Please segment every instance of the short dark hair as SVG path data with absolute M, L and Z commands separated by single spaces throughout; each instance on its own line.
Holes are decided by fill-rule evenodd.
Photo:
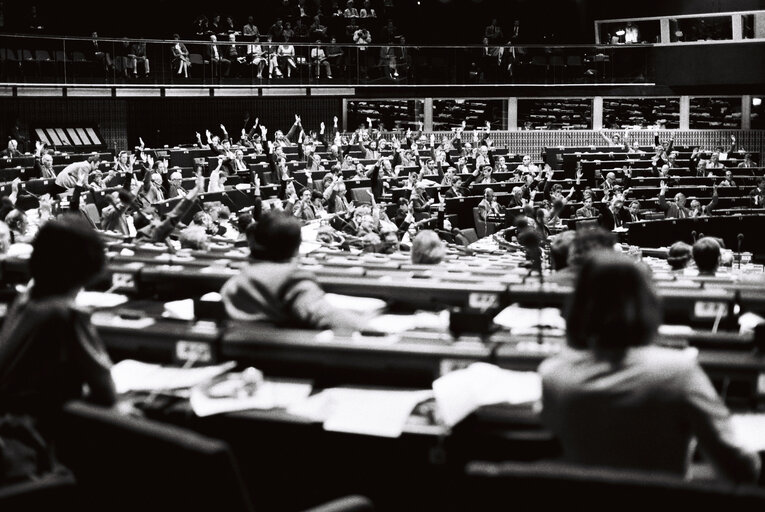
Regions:
M 550 245 L 550 253 L 551 261 L 554 271 L 562 270 L 568 266 L 568 257 L 570 248 L 576 235 L 576 232 L 572 230 L 567 230 L 554 237 Z
M 703 237 L 694 244 L 692 250 L 693 258 L 700 273 L 711 274 L 715 273 L 719 265 L 721 248 L 719 242 L 713 238 L 709 237 Z
M 612 250 L 615 242 L 615 239 L 612 233 L 600 227 L 579 229 L 569 250 L 568 264 L 572 267 L 580 267 L 592 253 L 604 250 Z
M 294 257 L 298 250 L 301 242 L 301 226 L 299 221 L 293 216 L 277 210 L 273 210 L 263 214 L 256 224 L 251 224 L 247 229 L 246 234 L 252 258 L 260 260 L 275 261 L 285 261 Z
M 669 248 L 667 262 L 673 270 L 679 270 L 686 267 L 691 258 L 692 249 L 690 245 L 689 245 L 684 242 L 680 241 L 675 243 Z
M 573 348 L 594 350 L 597 355 L 619 360 L 628 347 L 650 344 L 656 333 L 661 318 L 659 300 L 653 289 L 646 269 L 640 267 L 628 257 L 619 253 L 602 251 L 593 255 L 585 261 L 578 275 L 575 290 L 571 296 L 566 315 L 568 344 Z
M 89 284 L 102 272 L 105 265 L 105 251 L 104 244 L 97 233 L 79 215 L 65 214 L 57 219 L 47 222 L 40 228 L 32 245 L 33 251 L 30 260 L 30 268 L 31 276 L 34 280 L 33 296 L 40 297 L 64 294 Z

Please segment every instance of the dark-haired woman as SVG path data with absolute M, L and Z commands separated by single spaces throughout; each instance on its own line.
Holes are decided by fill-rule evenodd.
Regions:
M 760 468 L 759 457 L 736 444 L 731 428 L 729 413 L 692 353 L 653 345 L 660 319 L 659 302 L 644 271 L 626 256 L 611 252 L 599 252 L 587 259 L 582 266 L 567 315 L 568 345 L 560 354 L 545 361 L 540 368 L 543 384 L 543 421 L 560 440 L 566 461 L 579 464 L 625 468 L 686 475 L 696 437 L 701 449 L 723 477 L 738 482 L 756 482 Z

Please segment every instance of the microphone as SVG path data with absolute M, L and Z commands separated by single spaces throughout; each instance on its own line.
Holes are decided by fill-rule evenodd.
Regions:
M 691 232 L 691 234 L 693 242 L 694 244 L 697 240 L 697 233 L 695 230 Z
M 741 250 L 744 239 L 744 235 L 743 233 L 739 233 L 737 236 L 737 240 L 738 246 L 737 252 L 741 253 Z

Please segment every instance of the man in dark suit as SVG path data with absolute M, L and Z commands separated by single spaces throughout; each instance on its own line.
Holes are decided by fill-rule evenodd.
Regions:
M 0 157 L 7 158 L 16 157 L 20 157 L 24 155 L 17 149 L 18 145 L 17 141 L 14 139 L 10 139 L 7 148 L 0 153 Z
M 630 222 L 638 222 L 644 220 L 643 215 L 640 211 L 640 202 L 633 200 L 629 206 Z
M 761 208 L 765 207 L 765 176 L 759 180 L 757 187 L 750 191 L 749 195 L 752 208 Z
M 445 198 L 451 198 L 464 197 L 470 195 L 470 191 L 469 187 L 475 177 L 472 175 L 463 182 L 462 177 L 456 174 L 452 179 L 451 186 L 444 194 Z
M 667 186 L 665 182 L 662 181 L 659 196 L 659 208 L 665 212 L 665 218 L 686 218 L 691 216 L 690 210 L 685 206 L 686 198 L 684 194 L 680 193 L 675 194 L 675 203 L 667 203 L 665 196 L 666 196 Z
M 210 43 L 205 47 L 206 59 L 214 66 L 220 66 L 220 76 L 224 77 L 228 77 L 229 75 L 231 65 L 231 61 L 224 57 L 222 53 L 222 46 L 220 47 L 216 44 L 217 40 L 216 35 L 210 35 Z
M 604 214 L 600 216 L 600 223 L 605 229 L 612 230 L 623 227 L 626 223 L 630 222 L 630 214 L 623 206 L 623 199 L 619 196 L 615 196 L 609 207 Z
M 593 206 L 593 201 L 591 196 L 588 196 L 584 201 L 584 206 L 576 210 L 576 218 L 585 218 L 596 217 L 600 214 Z

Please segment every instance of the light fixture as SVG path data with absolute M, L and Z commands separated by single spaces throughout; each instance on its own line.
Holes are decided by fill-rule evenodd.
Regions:
M 623 36 L 626 33 L 624 29 L 620 29 L 615 32 L 615 35 L 619 36 Z
M 752 105 L 756 107 L 760 106 L 762 103 L 762 99 L 759 97 L 756 97 L 752 98 Z

